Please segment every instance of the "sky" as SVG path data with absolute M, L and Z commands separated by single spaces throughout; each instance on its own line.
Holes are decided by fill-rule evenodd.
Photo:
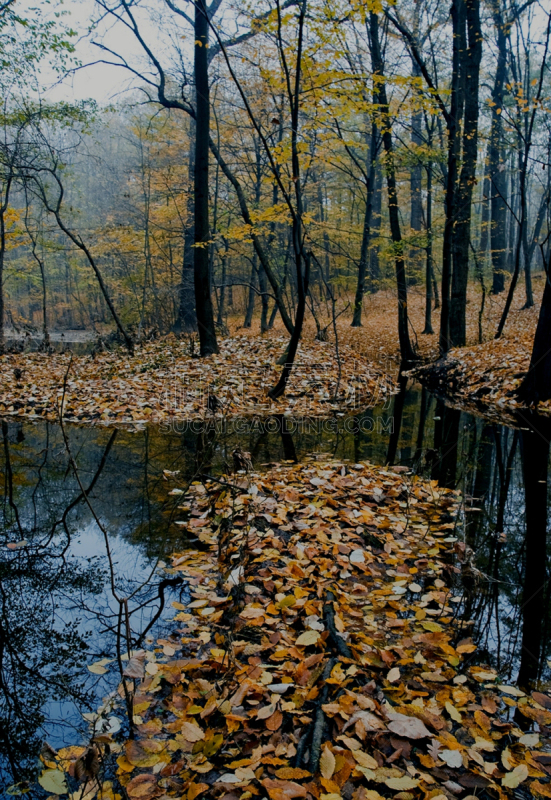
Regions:
M 50 87 L 46 92 L 47 98 L 52 101 L 77 101 L 91 98 L 101 105 L 117 102 L 122 99 L 136 83 L 136 79 L 132 79 L 126 70 L 105 64 L 93 63 L 103 58 L 109 57 L 92 44 L 87 34 L 89 25 L 97 10 L 95 0 L 53 0 L 52 5 L 56 10 L 63 10 L 65 14 L 63 24 L 77 32 L 78 36 L 72 40 L 76 48 L 75 57 L 84 66 L 68 76 L 60 83 L 55 80 L 55 76 L 45 71 L 43 75 L 44 82 Z M 132 34 L 119 24 L 115 31 L 106 34 L 104 41 L 114 49 L 121 53 L 131 62 L 140 56 L 139 48 Z M 36 6 L 36 0 L 17 0 L 17 11 L 23 15 L 25 7 L 31 8 Z

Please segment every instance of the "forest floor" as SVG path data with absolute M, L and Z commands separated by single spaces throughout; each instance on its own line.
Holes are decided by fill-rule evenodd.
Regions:
M 495 671 L 478 663 L 469 623 L 458 615 L 463 589 L 456 573 L 473 569 L 456 529 L 461 495 L 398 469 L 313 459 L 299 465 L 279 464 L 261 474 L 237 475 L 171 490 L 181 495 L 181 526 L 200 545 L 173 555 L 166 572 L 183 577 L 190 587 L 189 599 L 175 605 L 175 633 L 132 655 L 123 670 L 125 687 L 107 701 L 92 724 L 96 731 L 94 745 L 43 751 L 40 785 L 57 795 L 71 791 L 82 800 L 121 798 L 120 783 L 130 800 L 215 798 L 241 800 L 252 798 L 326 800 L 416 800 L 484 797 L 505 798 L 515 789 L 525 797 L 551 798 L 551 696 L 503 684 Z M 110 733 L 112 714 L 122 714 L 124 693 L 134 726 L 133 736 Z M 117 668 L 106 659 L 89 667 L 97 671 Z
M 164 422 L 171 419 L 193 419 L 282 414 L 315 417 L 354 412 L 383 403 L 396 390 L 399 359 L 395 293 L 387 289 L 365 297 L 362 328 L 351 328 L 349 312 L 337 320 L 338 349 L 328 315 L 317 311 L 323 325 L 328 325 L 329 342 L 317 342 L 314 321 L 307 322 L 286 395 L 275 403 L 269 400 L 266 392 L 276 384 L 281 368 L 277 363 L 289 340 L 280 320 L 271 331 L 261 335 L 257 317 L 249 329 L 240 328 L 240 318 L 229 318 L 229 336 L 219 338 L 220 354 L 203 359 L 197 358 L 197 344 L 194 339 L 169 336 L 136 347 L 133 357 L 121 349 L 82 356 L 60 353 L 46 354 L 38 352 L 10 353 L 0 357 L 0 414 L 25 418 L 55 420 L 59 418 L 61 398 L 65 397 L 63 417 L 71 421 L 113 423 Z M 505 300 L 505 292 L 496 297 L 487 296 L 482 321 L 483 344 L 479 344 L 480 288 L 474 284 L 469 287 L 467 310 L 468 347 L 450 351 L 444 365 L 438 361 L 438 335 L 424 335 L 424 288 L 409 287 L 409 310 L 412 338 L 423 363 L 435 362 L 435 366 L 421 369 L 419 376 L 455 401 L 479 411 L 515 413 L 520 407 L 514 393 L 528 367 L 539 307 L 521 310 L 523 290 L 519 287 L 501 340 L 493 339 Z M 542 276 L 537 273 L 534 277 L 534 294 L 538 300 L 543 289 Z M 433 311 L 433 328 L 437 332 L 439 311 Z M 551 401 L 540 406 L 540 410 L 551 414 Z
M 94 421 L 106 423 L 166 422 L 175 419 L 196 419 L 259 415 L 289 414 L 319 417 L 381 403 L 395 389 L 392 377 L 355 350 L 351 345 L 341 345 L 337 359 L 334 343 L 306 339 L 301 343 L 286 395 L 275 403 L 267 397 L 268 390 L 277 383 L 281 367 L 276 363 L 288 344 L 288 336 L 276 329 L 267 336 L 235 335 L 219 339 L 220 353 L 204 359 L 193 356 L 191 341 L 170 336 L 137 347 L 133 356 L 121 349 L 99 353 L 94 356 L 72 356 L 67 353 L 28 353 L 8 354 L 0 358 L 0 414 L 23 418 L 55 420 L 59 418 L 63 398 L 63 418 L 72 421 Z

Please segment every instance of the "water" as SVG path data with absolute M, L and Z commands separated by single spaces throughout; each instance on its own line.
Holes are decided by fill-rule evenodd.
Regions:
M 484 419 L 449 408 L 418 386 L 404 386 L 400 396 L 367 414 L 321 422 L 273 418 L 262 423 L 249 421 L 142 428 L 137 430 L 66 426 L 69 445 L 93 511 L 84 501 L 58 424 L 3 421 L 0 461 L 4 490 L 0 547 L 0 784 L 4 789 L 15 782 L 34 778 L 41 743 L 45 740 L 56 748 L 85 741 L 89 723 L 81 714 L 94 712 L 105 696 L 117 686 L 117 670 L 109 663 L 103 676 L 89 672 L 87 665 L 115 656 L 117 627 L 126 630 L 119 600 L 127 597 L 132 649 L 154 636 L 171 635 L 172 600 L 186 599 L 186 583 L 168 582 L 158 562 L 171 553 L 193 545 L 176 525 L 178 497 L 169 495 L 173 479 L 169 473 L 179 471 L 178 478 L 223 473 L 231 464 L 236 446 L 250 452 L 255 467 L 316 454 L 358 461 L 403 464 L 447 486 L 460 487 L 466 500 L 461 519 L 467 548 L 452 577 L 463 594 L 462 614 L 471 621 L 481 658 L 496 667 L 505 681 L 519 680 L 525 686 L 549 679 L 549 585 L 547 581 L 547 474 L 551 433 L 548 424 L 533 418 L 520 419 L 518 430 L 488 423 Z M 125 724 L 121 715 L 112 724 Z

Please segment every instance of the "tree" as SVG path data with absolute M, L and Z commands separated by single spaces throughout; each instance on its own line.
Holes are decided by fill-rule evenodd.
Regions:
M 376 12 L 369 12 L 369 35 L 374 81 L 374 96 L 380 116 L 380 125 L 385 155 L 385 165 L 388 199 L 388 209 L 392 242 L 393 242 L 397 292 L 398 296 L 398 330 L 402 365 L 411 364 L 416 358 L 409 336 L 409 325 L 407 303 L 407 288 L 404 253 L 399 216 L 397 188 L 392 137 L 392 126 L 384 76 L 384 71 L 379 38 L 379 20 Z

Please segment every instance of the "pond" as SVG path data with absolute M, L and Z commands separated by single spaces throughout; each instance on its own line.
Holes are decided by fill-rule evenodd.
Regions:
M 198 543 L 183 538 L 171 472 L 188 479 L 196 475 L 219 475 L 232 466 L 236 447 L 248 452 L 256 469 L 271 463 L 319 455 L 407 467 L 446 486 L 460 488 L 465 499 L 461 517 L 458 565 L 450 565 L 463 597 L 460 613 L 469 621 L 480 650 L 473 656 L 495 667 L 504 681 L 528 686 L 549 679 L 549 585 L 547 579 L 547 479 L 551 433 L 549 424 L 536 418 L 519 419 L 518 429 L 501 426 L 449 407 L 417 385 L 402 385 L 402 391 L 385 405 L 352 417 L 338 416 L 326 422 L 277 417 L 266 421 L 236 420 L 131 429 L 66 426 L 65 433 L 55 424 L 2 420 L 1 469 L 4 489 L 0 546 L 0 782 L 3 792 L 14 783 L 34 778 L 43 741 L 57 748 L 86 741 L 90 716 L 117 685 L 117 673 L 106 662 L 89 670 L 88 666 L 115 659 L 121 631 L 127 651 L 172 632 L 173 601 L 185 600 L 187 588 L 162 570 L 164 557 Z M 78 481 L 71 465 L 71 456 L 78 467 Z

